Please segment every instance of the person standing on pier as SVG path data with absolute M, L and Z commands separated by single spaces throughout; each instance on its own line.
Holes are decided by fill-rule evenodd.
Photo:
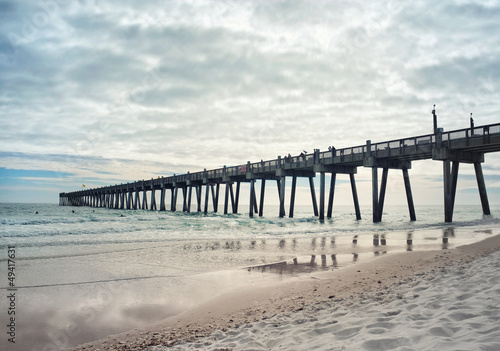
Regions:
M 437 134 L 438 130 L 437 123 L 437 117 L 435 108 L 435 104 L 434 104 L 432 112 L 433 118 L 433 124 L 434 130 L 434 134 Z

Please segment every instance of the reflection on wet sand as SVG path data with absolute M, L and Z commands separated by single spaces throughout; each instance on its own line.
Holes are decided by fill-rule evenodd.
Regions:
M 448 249 L 449 239 L 451 237 L 455 238 L 455 228 L 453 227 L 449 227 L 451 228 L 447 228 L 443 229 L 442 248 L 444 249 Z
M 374 249 L 370 250 L 367 244 L 366 238 L 361 241 L 357 234 L 352 237 L 351 252 L 351 260 L 346 258 L 350 255 L 345 251 L 347 247 L 343 247 L 344 252 L 339 248 L 338 252 L 330 253 L 337 248 L 336 238 L 333 235 L 330 240 L 330 246 L 327 248 L 327 237 L 324 236 L 320 238 L 321 241 L 319 250 L 317 244 L 318 238 L 311 238 L 309 248 L 313 251 L 320 251 L 321 264 L 317 263 L 317 254 L 311 254 L 307 256 L 294 257 L 291 261 L 286 260 L 277 262 L 258 265 L 247 267 L 248 271 L 252 271 L 267 272 L 281 274 L 294 274 L 311 272 L 321 270 L 328 270 L 337 268 L 340 266 L 357 262 L 368 252 L 372 251 L 375 256 L 387 254 L 389 250 L 386 234 L 373 234 L 372 245 Z M 449 249 L 449 238 L 455 238 L 454 227 L 450 228 L 444 228 L 442 232 L 442 245 L 434 248 Z M 406 246 L 402 246 L 409 252 L 414 250 L 414 231 L 409 231 L 406 236 Z M 278 244 L 278 248 L 282 250 L 286 248 L 286 239 L 281 239 Z M 293 250 L 297 249 L 298 245 L 297 239 L 292 239 L 292 246 Z M 337 261 L 337 254 L 342 257 L 342 265 Z M 397 246 L 393 251 L 398 250 Z M 423 238 L 426 239 L 434 239 L 432 238 Z
M 247 270 L 252 271 L 265 272 L 281 274 L 291 274 L 306 273 L 321 270 L 327 270 L 331 268 L 337 268 L 338 266 L 336 255 L 331 255 L 331 262 L 328 262 L 327 256 L 324 254 L 321 255 L 321 266 L 316 261 L 316 255 L 310 255 L 310 259 L 304 258 L 293 258 L 292 263 L 285 261 L 248 267 Z
M 409 252 L 413 250 L 413 233 L 411 230 L 407 235 L 407 251 Z

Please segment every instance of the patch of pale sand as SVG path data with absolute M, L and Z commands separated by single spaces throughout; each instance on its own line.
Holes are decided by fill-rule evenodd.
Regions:
M 479 257 L 483 257 L 500 249 L 500 236 L 495 236 L 480 242 L 448 250 L 410 252 L 382 255 L 368 262 L 362 262 L 333 271 L 316 273 L 263 286 L 247 288 L 220 296 L 205 304 L 151 326 L 146 330 L 136 330 L 108 337 L 107 339 L 82 345 L 72 350 L 144 350 L 147 346 L 162 345 L 170 346 L 180 341 L 193 341 L 201 337 L 206 336 L 217 330 L 224 332 L 244 324 L 268 319 L 274 316 L 303 310 L 308 307 L 329 301 L 344 307 L 371 298 L 375 298 L 381 301 L 393 301 L 396 297 L 390 291 L 403 284 L 418 280 L 423 276 L 437 276 L 450 267 L 468 264 Z M 346 338 L 356 330 L 343 330 Z
M 391 293 L 397 297 L 383 304 L 374 296 L 348 304 L 340 304 L 330 301 L 306 307 L 303 311 L 293 313 L 289 316 L 281 315 L 262 321 L 241 326 L 227 332 L 217 331 L 209 336 L 192 342 L 181 342 L 170 348 L 159 346 L 148 348 L 147 351 L 184 351 L 193 349 L 238 351 L 243 350 L 321 350 L 325 351 L 342 350 L 366 350 L 370 351 L 387 350 L 500 350 L 500 277 L 497 273 L 500 269 L 500 250 L 486 257 L 476 260 L 470 264 L 453 267 L 447 273 L 424 277 L 394 289 Z

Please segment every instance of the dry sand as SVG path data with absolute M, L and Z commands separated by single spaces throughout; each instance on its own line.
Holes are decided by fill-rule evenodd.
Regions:
M 439 275 L 451 267 L 466 265 L 478 258 L 486 256 L 500 249 L 500 235 L 479 242 L 449 250 L 409 252 L 382 255 L 367 262 L 362 262 L 343 268 L 325 272 L 316 272 L 272 284 L 247 288 L 220 296 L 209 302 L 194 309 L 172 317 L 150 327 L 146 330 L 136 330 L 108 337 L 107 339 L 82 345 L 72 350 L 145 350 L 148 346 L 161 345 L 170 346 L 181 341 L 196 340 L 218 330 L 223 332 L 241 325 L 303 310 L 307 307 L 327 302 L 345 306 L 355 302 L 375 298 L 383 302 L 388 302 L 397 298 L 392 292 L 403 284 Z

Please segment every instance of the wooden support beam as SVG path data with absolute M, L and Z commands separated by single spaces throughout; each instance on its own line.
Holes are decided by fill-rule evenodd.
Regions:
M 187 186 L 183 186 L 182 188 L 183 198 L 183 212 L 188 212 L 187 199 Z
M 281 218 L 285 216 L 285 192 L 286 180 L 286 176 L 282 176 L 280 182 L 280 189 L 279 193 L 280 199 L 280 204 L 279 217 Z
M 142 204 L 142 209 L 148 209 L 147 195 L 147 191 L 144 187 L 143 189 L 143 193 Z
M 290 198 L 289 217 L 293 219 L 294 213 L 295 198 L 296 192 L 296 188 L 297 178 L 296 176 L 292 176 L 291 194 Z
M 454 209 L 455 200 L 456 196 L 456 192 L 458 179 L 459 165 L 459 161 L 453 161 L 452 164 L 452 170 L 451 189 L 451 193 L 452 209 Z
M 378 168 L 376 167 L 372 167 L 372 206 L 373 222 L 376 223 L 378 222 Z
M 325 172 L 320 172 L 320 203 L 319 216 L 319 220 L 323 221 L 325 217 Z
M 154 210 L 158 209 L 156 207 L 156 205 L 155 190 L 153 184 L 151 184 L 151 208 L 149 209 Z
M 224 214 L 228 214 L 229 198 L 229 189 L 230 183 L 226 183 L 225 186 L 225 192 L 224 209 Z
M 279 177 L 277 180 L 276 178 L 277 184 L 278 196 L 280 200 L 281 197 L 281 181 Z
M 410 216 L 411 221 L 416 221 L 415 209 L 414 206 L 411 188 L 408 169 L 407 168 L 403 168 L 402 170 L 405 187 L 406 192 L 407 200 Z
M 165 211 L 165 197 L 166 189 L 164 185 L 162 184 L 161 188 L 160 197 L 160 211 Z
M 191 185 L 189 185 L 188 194 L 188 196 L 187 209 L 186 209 L 189 214 L 191 207 L 192 194 L 192 190 L 193 186 Z
M 214 213 L 218 212 L 217 211 L 217 202 L 215 200 L 215 195 L 214 184 L 211 184 L 210 187 L 211 191 L 211 195 L 213 208 Z
M 178 210 L 177 209 L 178 195 L 179 186 L 175 186 L 174 191 L 174 211 Z
M 253 200 L 254 206 L 254 212 L 257 213 L 259 212 L 258 207 L 256 195 L 255 186 L 254 187 L 252 195 L 254 198 L 254 202 Z
M 475 162 L 474 165 L 478 187 L 481 202 L 484 216 L 485 215 L 489 215 L 491 214 L 488 200 L 486 187 L 482 170 L 482 167 L 480 162 Z
M 238 213 L 239 198 L 240 190 L 240 183 L 239 180 L 236 184 L 236 190 L 235 199 L 234 203 L 233 210 L 234 213 Z
M 198 185 L 200 186 L 196 186 L 196 190 L 197 204 L 197 212 L 201 212 L 202 198 L 201 199 L 202 193 L 202 185 Z
M 132 189 L 129 193 L 127 209 L 131 209 L 133 208 L 133 204 L 134 200 L 133 201 L 134 193 Z M 101 194 L 100 201 L 100 207 L 102 207 L 102 196 Z
M 311 197 L 313 206 L 314 216 L 318 216 L 318 209 L 316 197 L 314 182 L 313 177 L 309 177 L 309 182 L 311 194 Z
M 233 183 L 229 183 L 229 190 L 230 194 L 231 208 L 233 214 L 238 213 L 235 210 L 235 200 L 233 187 Z
M 443 177 L 444 199 L 444 204 L 445 222 L 452 222 L 453 212 L 453 207 L 451 191 L 452 191 L 451 173 L 450 166 L 450 160 L 443 160 Z
M 210 186 L 207 182 L 205 192 L 205 199 L 204 210 L 204 214 L 207 214 L 208 212 L 208 206 L 209 196 Z
M 170 211 L 172 211 L 172 212 L 176 210 L 175 201 L 175 188 L 172 188 L 171 191 L 171 195 L 170 199 L 171 197 L 170 204 Z
M 336 173 L 332 173 L 331 175 L 331 179 L 329 193 L 328 205 L 327 214 L 327 218 L 332 218 L 333 206 L 334 197 L 336 178 Z
M 265 190 L 265 185 L 266 181 L 267 180 L 263 179 L 261 181 L 260 201 L 259 206 L 259 217 L 262 217 L 263 215 L 264 202 Z
M 254 185 L 255 181 L 253 178 L 250 182 L 250 194 L 249 199 L 250 197 L 249 210 L 249 217 L 252 218 L 254 213 L 254 199 L 255 199 L 253 195 L 254 191 Z
M 214 186 L 213 184 L 211 185 L 212 197 L 214 213 L 216 213 L 218 210 L 219 194 L 220 184 L 217 183 L 214 191 Z
M 361 215 L 357 191 L 354 174 L 349 174 L 350 178 L 351 187 L 353 198 L 354 205 L 355 209 L 356 217 L 357 220 L 361 220 Z
M 388 168 L 383 168 L 381 184 L 378 205 L 378 218 L 377 222 L 381 222 L 383 213 L 383 210 L 385 198 L 386 189 L 388 176 Z
M 133 206 L 133 209 L 136 210 L 138 209 L 140 198 L 139 195 L 139 189 L 136 188 L 135 191 L 135 198 Z M 106 207 L 109 207 L 109 194 L 108 197 L 108 206 Z

